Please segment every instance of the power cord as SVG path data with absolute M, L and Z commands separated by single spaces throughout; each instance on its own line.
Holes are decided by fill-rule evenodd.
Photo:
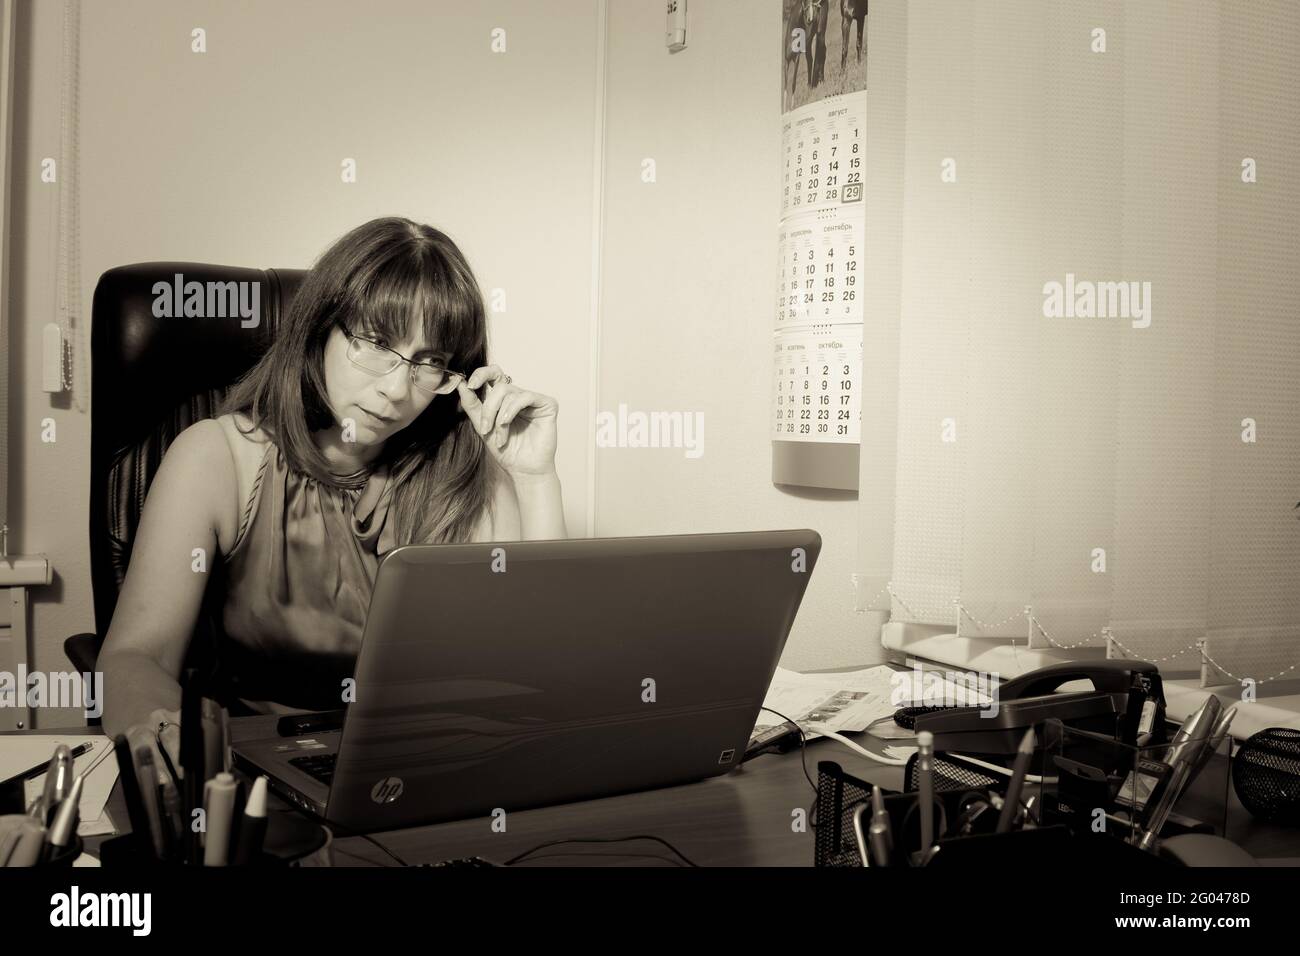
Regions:
M 318 814 L 305 808 L 297 807 L 291 809 L 278 812 L 303 813 L 319 823 L 332 833 L 336 830 L 346 831 L 339 835 L 346 837 L 359 837 L 372 844 L 404 868 L 412 865 L 367 833 L 354 830 L 336 822 L 326 820 Z
M 795 721 L 783 714 L 769 707 L 763 706 L 759 710 L 765 710 L 774 714 L 795 727 L 799 734 L 801 764 L 804 775 L 813 790 L 814 796 L 812 811 L 809 815 L 809 825 L 815 830 L 817 826 L 817 809 L 820 798 L 820 789 L 809 773 L 806 760 L 807 754 L 807 739 L 803 728 Z
M 809 773 L 806 760 L 806 753 L 807 739 L 802 727 L 795 721 L 770 707 L 763 706 L 759 708 L 774 714 L 795 727 L 799 734 L 801 753 L 801 760 L 803 772 L 815 795 L 819 793 L 818 786 Z
M 699 866 L 669 842 L 659 837 L 651 835 L 638 835 L 621 838 L 576 838 L 546 842 L 507 860 L 501 865 L 510 866 L 543 849 L 570 843 L 592 843 L 599 844 L 625 842 L 639 840 L 651 840 L 664 846 L 690 867 L 697 868 Z M 327 822 L 316 813 L 308 814 L 328 827 L 347 831 L 342 835 L 360 837 L 375 846 L 403 867 L 411 866 L 406 861 L 368 834 L 348 828 L 333 822 Z M 807 739 L 802 727 L 787 716 L 771 708 L 765 706 L 761 708 L 772 713 L 795 726 L 799 734 L 802 771 L 813 791 L 815 798 L 819 793 L 819 788 L 809 772 L 807 765 Z M 810 725 L 818 732 L 841 740 L 857 750 L 861 748 L 837 734 Z M 816 813 L 816 801 L 814 801 L 813 818 Z M 814 818 L 810 823 L 815 829 L 816 823 Z
M 650 840 L 661 844 L 686 863 L 690 867 L 698 868 L 698 864 L 695 863 L 669 842 L 659 837 L 651 835 L 638 835 L 620 838 L 573 838 L 546 842 L 507 860 L 501 865 L 510 866 L 545 848 L 572 843 L 586 843 L 603 844 L 625 842 L 640 840 Z

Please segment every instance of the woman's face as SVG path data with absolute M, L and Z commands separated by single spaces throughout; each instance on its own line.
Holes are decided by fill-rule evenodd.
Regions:
M 401 362 L 388 374 L 379 374 L 359 367 L 348 357 L 349 338 L 337 325 L 331 332 L 325 348 L 324 368 L 327 397 L 336 421 L 343 428 L 349 418 L 355 423 L 354 435 L 357 443 L 367 445 L 380 444 L 416 419 L 436 396 L 417 387 L 411 381 L 411 365 Z M 412 338 L 400 343 L 389 341 L 376 332 L 350 328 L 353 333 L 370 338 L 414 361 L 444 365 L 448 356 L 421 338 Z M 423 336 L 418 327 L 413 334 Z

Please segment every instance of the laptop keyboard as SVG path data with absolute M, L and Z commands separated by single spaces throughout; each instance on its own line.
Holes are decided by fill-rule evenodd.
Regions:
M 309 755 L 289 759 L 289 763 L 310 776 L 328 785 L 332 783 L 336 761 L 337 753 L 327 753 L 329 754 Z

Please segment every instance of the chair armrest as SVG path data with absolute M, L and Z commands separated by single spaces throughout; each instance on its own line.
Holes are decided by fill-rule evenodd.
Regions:
M 64 646 L 65 654 L 72 663 L 75 671 L 82 673 L 90 673 L 94 671 L 102 642 L 98 635 L 92 632 L 75 634 L 65 639 Z

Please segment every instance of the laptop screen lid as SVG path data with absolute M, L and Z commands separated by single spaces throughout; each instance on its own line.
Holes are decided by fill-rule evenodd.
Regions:
M 471 817 L 682 783 L 729 771 L 739 763 L 822 545 L 815 530 L 794 530 L 399 547 L 385 556 L 378 570 L 328 802 L 327 819 L 366 832 Z

